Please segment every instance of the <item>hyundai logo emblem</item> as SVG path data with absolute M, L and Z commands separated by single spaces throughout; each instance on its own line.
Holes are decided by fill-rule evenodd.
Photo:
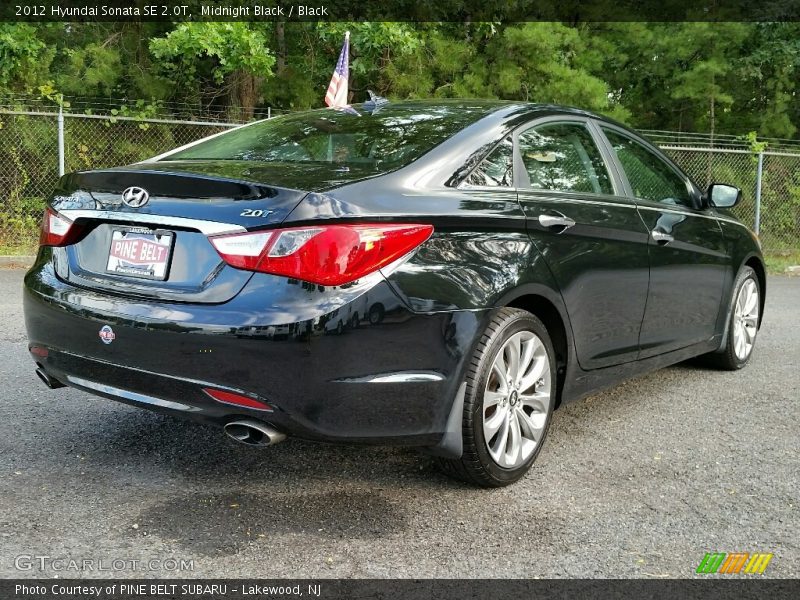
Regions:
M 132 208 L 139 208 L 145 205 L 149 200 L 149 194 L 145 189 L 138 187 L 128 187 L 122 194 L 122 200 L 125 205 Z

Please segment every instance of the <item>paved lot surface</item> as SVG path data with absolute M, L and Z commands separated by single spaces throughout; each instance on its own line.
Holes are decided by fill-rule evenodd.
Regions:
M 292 441 L 264 450 L 252 450 L 228 441 L 219 431 L 166 418 L 71 390 L 48 391 L 36 378 L 27 352 L 20 302 L 21 270 L 0 270 L 0 549 L 0 576 L 67 576 L 73 572 L 15 570 L 14 556 L 38 555 L 110 561 L 192 559 L 194 568 L 183 576 L 272 577 L 690 577 L 706 551 L 763 551 L 776 553 L 765 576 L 800 577 L 799 475 L 800 365 L 800 278 L 771 278 L 765 321 L 752 365 L 737 373 L 717 372 L 684 365 L 665 369 L 557 411 L 547 445 L 530 475 L 514 487 L 492 491 L 471 489 L 440 476 L 428 459 L 408 450 L 335 447 Z M 83 573 L 90 576 L 164 576 L 168 571 L 144 571 L 137 569 Z

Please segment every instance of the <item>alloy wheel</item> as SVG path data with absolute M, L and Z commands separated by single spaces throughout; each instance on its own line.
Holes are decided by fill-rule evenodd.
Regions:
M 753 279 L 746 279 L 740 289 L 736 300 L 733 321 L 733 330 L 734 350 L 738 359 L 743 360 L 747 359 L 752 351 L 754 345 L 758 327 L 759 307 L 759 294 L 757 285 Z
M 515 334 L 505 342 L 492 363 L 483 398 L 483 430 L 485 442 L 491 458 L 502 468 L 513 469 L 522 464 L 531 456 L 544 435 L 552 390 L 549 359 L 545 346 L 537 335 L 530 331 L 523 331 Z

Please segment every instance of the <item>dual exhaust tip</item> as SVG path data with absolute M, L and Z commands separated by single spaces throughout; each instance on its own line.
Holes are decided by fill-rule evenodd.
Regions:
M 286 439 L 286 435 L 278 431 L 268 424 L 254 419 L 242 419 L 228 423 L 224 427 L 224 432 L 231 438 L 240 443 L 253 447 L 264 447 L 276 444 Z M 34 371 L 49 389 L 57 389 L 65 387 L 63 383 L 47 374 L 41 366 Z
M 224 432 L 231 438 L 240 443 L 253 447 L 264 447 L 276 444 L 286 439 L 286 435 L 276 430 L 268 424 L 254 419 L 243 419 L 227 423 L 224 427 Z
M 41 366 L 35 370 L 36 375 L 43 381 L 48 388 L 53 389 L 57 389 L 65 387 L 65 385 L 56 379 L 47 374 Z

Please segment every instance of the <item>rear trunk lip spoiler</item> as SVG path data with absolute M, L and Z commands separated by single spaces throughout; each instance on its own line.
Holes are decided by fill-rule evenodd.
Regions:
M 152 214 L 83 209 L 65 209 L 58 212 L 73 221 L 84 218 L 108 221 L 117 221 L 138 223 L 198 230 L 206 236 L 217 235 L 229 233 L 240 233 L 248 231 L 245 227 L 239 225 L 205 220 Z

